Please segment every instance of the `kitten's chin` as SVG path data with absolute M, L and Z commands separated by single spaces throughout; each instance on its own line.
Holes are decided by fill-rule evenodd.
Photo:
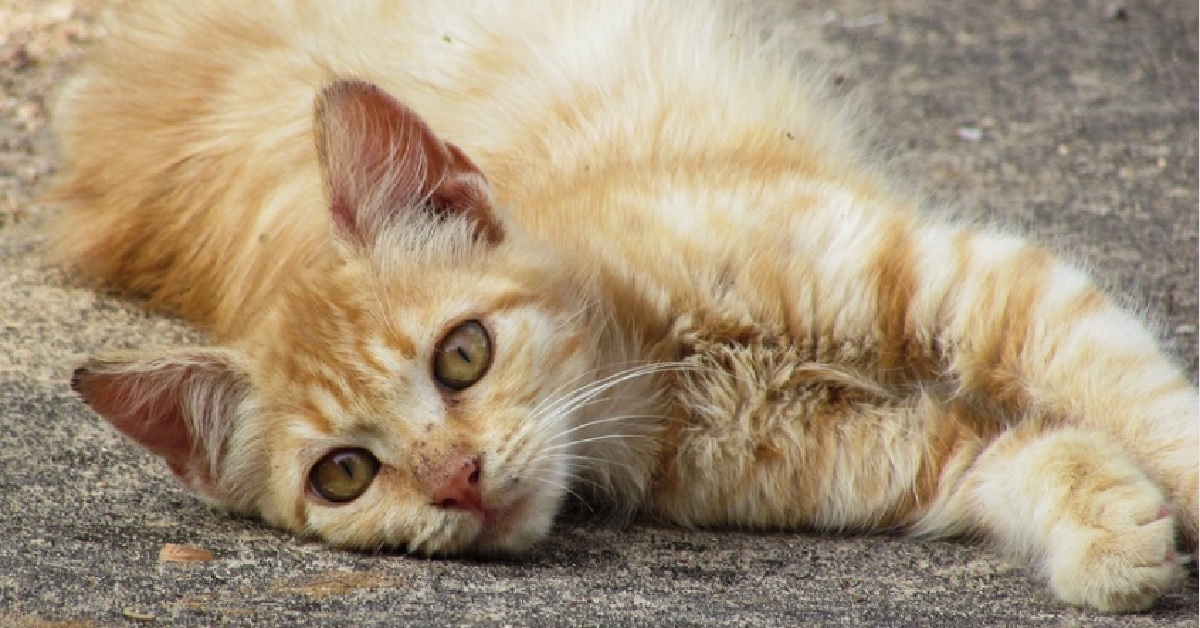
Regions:
M 491 521 L 485 523 L 472 548 L 482 554 L 513 556 L 525 553 L 534 545 L 549 535 L 561 506 L 564 493 L 557 491 L 536 491 L 518 498 Z

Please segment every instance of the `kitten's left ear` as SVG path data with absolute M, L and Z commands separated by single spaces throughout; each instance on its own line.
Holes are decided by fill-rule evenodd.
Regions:
M 483 174 L 458 147 L 441 139 L 418 114 L 373 84 L 352 80 L 341 80 L 330 85 L 317 96 L 314 127 L 319 157 L 331 206 L 332 217 L 340 235 L 360 245 L 371 245 L 390 223 L 396 212 L 430 210 L 436 214 L 465 216 L 474 222 L 478 239 L 494 244 L 503 239 L 503 231 L 492 209 L 490 189 Z
M 227 349 L 206 348 L 177 350 L 160 354 L 122 354 L 92 359 L 74 372 L 70 385 L 93 410 L 121 432 L 163 459 L 179 479 L 192 490 L 229 508 L 244 509 L 245 489 L 229 473 L 230 440 L 239 422 L 247 420 L 255 414 L 253 390 L 238 353 Z

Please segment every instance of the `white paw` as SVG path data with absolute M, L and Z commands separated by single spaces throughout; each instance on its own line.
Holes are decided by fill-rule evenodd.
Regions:
M 1176 586 L 1184 575 L 1183 558 L 1175 552 L 1175 519 L 1158 489 L 1146 480 L 1140 479 L 1100 491 L 1081 501 L 1081 508 L 1058 525 L 1054 531 L 1047 563 L 1051 588 L 1063 601 L 1108 612 L 1132 612 L 1149 608 L 1160 595 Z

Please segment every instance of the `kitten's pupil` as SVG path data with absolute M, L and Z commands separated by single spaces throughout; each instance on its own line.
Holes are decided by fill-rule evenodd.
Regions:
M 478 320 L 469 320 L 454 327 L 442 338 L 434 354 L 433 375 L 440 384 L 454 391 L 464 390 L 479 381 L 488 370 L 491 359 L 491 341 L 484 326 Z

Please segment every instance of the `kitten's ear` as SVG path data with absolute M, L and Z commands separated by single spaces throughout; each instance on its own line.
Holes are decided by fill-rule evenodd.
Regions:
M 371 245 L 390 223 L 395 212 L 427 209 L 443 215 L 459 214 L 474 220 L 476 238 L 494 244 L 502 239 L 503 231 L 492 210 L 490 189 L 483 174 L 458 147 L 440 139 L 419 115 L 375 85 L 363 81 L 343 80 L 329 85 L 316 98 L 315 133 L 318 152 L 334 222 L 341 236 L 361 245 Z
M 70 385 L 91 408 L 121 432 L 164 459 L 176 475 L 191 489 L 231 508 L 236 489 L 224 473 L 229 439 L 238 421 L 253 414 L 252 386 L 237 353 L 230 350 L 209 348 L 180 350 L 160 355 L 130 354 L 92 359 L 74 372 Z

